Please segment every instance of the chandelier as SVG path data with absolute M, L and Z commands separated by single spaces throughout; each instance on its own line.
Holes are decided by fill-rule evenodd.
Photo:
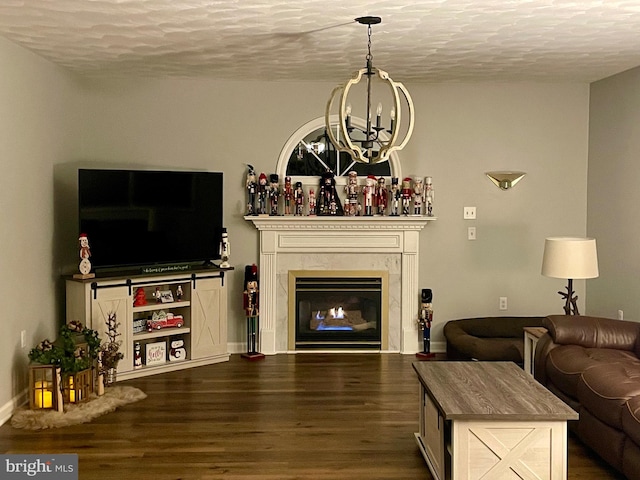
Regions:
M 381 23 L 381 17 L 364 16 L 355 19 L 355 21 L 368 27 L 368 48 L 365 67 L 355 72 L 350 80 L 334 89 L 326 106 L 325 123 L 330 141 L 338 151 L 348 153 L 355 162 L 373 164 L 385 161 L 393 151 L 404 148 L 411 136 L 414 124 L 414 107 L 409 93 L 402 83 L 395 82 L 390 78 L 388 73 L 373 66 L 373 57 L 371 53 L 371 43 L 372 25 Z M 355 111 L 348 99 L 350 93 L 365 105 L 360 112 L 364 114 L 364 118 L 358 118 Z M 388 127 L 383 126 L 382 114 L 385 110 L 383 101 L 392 103 L 388 115 L 389 120 Z M 373 106 L 377 103 L 374 122 L 372 118 Z M 337 108 L 337 129 L 336 124 L 336 106 Z

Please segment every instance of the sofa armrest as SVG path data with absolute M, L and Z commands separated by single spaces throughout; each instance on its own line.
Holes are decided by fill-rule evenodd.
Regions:
M 550 315 L 543 320 L 543 324 L 547 329 L 552 341 L 557 344 L 568 345 L 578 345 L 587 348 L 606 348 L 633 351 L 637 349 L 640 333 L 640 323 L 599 317 L 564 315 Z

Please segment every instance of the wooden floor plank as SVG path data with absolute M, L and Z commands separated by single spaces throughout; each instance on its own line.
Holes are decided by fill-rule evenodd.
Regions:
M 287 480 L 373 480 L 431 479 L 430 475 L 415 443 L 413 433 L 418 429 L 418 383 L 411 365 L 415 356 L 393 354 L 305 354 L 276 355 L 259 362 L 248 362 L 236 354 L 226 363 L 120 382 L 142 389 L 149 397 L 85 424 L 61 429 L 35 432 L 13 429 L 8 422 L 0 428 L 0 453 L 79 453 L 80 480 L 122 478 L 164 480 L 172 479 Z M 569 437 L 569 479 L 622 479 L 578 441 Z

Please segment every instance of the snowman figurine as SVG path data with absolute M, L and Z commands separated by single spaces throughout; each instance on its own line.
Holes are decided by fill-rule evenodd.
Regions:
M 176 340 L 171 342 L 171 346 L 169 356 L 170 361 L 178 361 L 186 359 L 186 350 L 184 347 L 184 340 Z
M 90 276 L 91 269 L 92 267 L 89 259 L 91 255 L 90 250 L 87 234 L 82 233 L 79 237 L 79 255 L 81 260 L 79 264 L 79 270 L 81 275 L 85 277 Z

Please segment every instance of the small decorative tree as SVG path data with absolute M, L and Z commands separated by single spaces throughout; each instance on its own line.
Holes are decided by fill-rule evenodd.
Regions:
M 124 358 L 123 352 L 118 351 L 122 342 L 116 339 L 121 335 L 118 331 L 120 324 L 117 320 L 115 311 L 108 313 L 106 322 L 107 328 L 107 340 L 100 348 L 101 361 L 100 362 L 100 374 L 104 376 L 104 383 L 106 387 L 116 382 L 116 375 L 118 362 Z

